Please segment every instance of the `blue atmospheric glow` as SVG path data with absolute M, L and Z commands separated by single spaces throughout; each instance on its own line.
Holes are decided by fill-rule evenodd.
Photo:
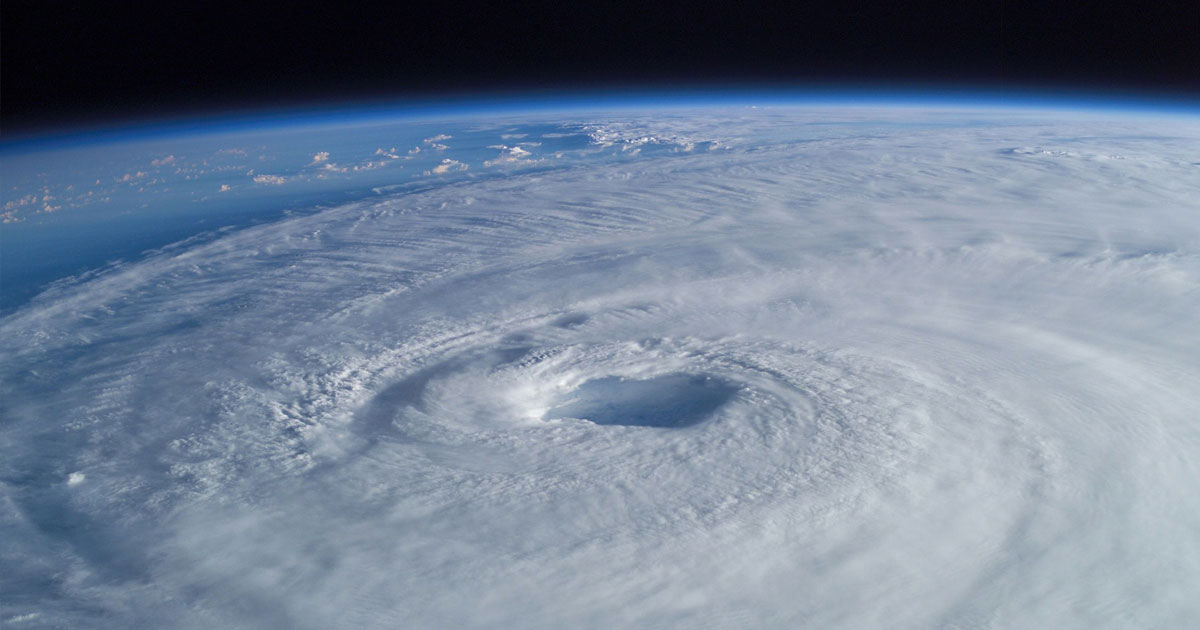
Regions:
M 311 102 L 270 109 L 230 110 L 129 121 L 123 124 L 73 128 L 23 135 L 19 133 L 0 140 L 0 152 L 16 150 L 143 139 L 165 135 L 187 135 L 311 126 L 371 124 L 390 121 L 444 120 L 479 116 L 600 111 L 671 109 L 725 106 L 824 106 L 951 107 L 991 109 L 1033 109 L 1098 114 L 1117 112 L 1189 117 L 1200 116 L 1200 99 L 1187 95 L 1112 91 L 1012 89 L 874 84 L 798 87 L 732 85 L 721 87 L 687 85 L 657 89 L 635 88 L 469 93 L 440 97 Z

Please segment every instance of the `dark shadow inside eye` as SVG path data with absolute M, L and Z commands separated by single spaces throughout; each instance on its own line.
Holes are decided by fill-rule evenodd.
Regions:
M 736 386 L 718 378 L 687 374 L 673 374 L 643 380 L 609 377 L 590 380 L 563 397 L 545 414 L 545 418 L 579 418 L 601 425 L 617 425 L 665 428 L 681 428 L 696 425 L 711 417 L 715 411 L 732 399 L 738 390 Z

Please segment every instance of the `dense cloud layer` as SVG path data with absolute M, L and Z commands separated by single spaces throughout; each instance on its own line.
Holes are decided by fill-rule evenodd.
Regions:
M 3 615 L 15 627 L 628 627 L 1181 627 L 1200 616 L 1200 505 L 1194 485 L 1200 477 L 1200 125 L 1178 119 L 897 110 L 849 113 L 779 110 L 594 121 L 598 142 L 675 146 L 640 159 L 435 187 L 245 229 L 206 244 L 176 247 L 80 283 L 56 288 L 1 322 Z

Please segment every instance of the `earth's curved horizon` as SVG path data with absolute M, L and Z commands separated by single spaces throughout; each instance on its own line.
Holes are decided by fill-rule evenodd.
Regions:
M 488 109 L 384 111 L 360 108 L 11 142 L 0 148 L 4 182 L 0 260 L 0 530 L 0 621 L 13 627 L 844 627 L 859 628 L 1185 627 L 1200 616 L 1200 502 L 1193 488 L 1200 469 L 1200 109 L 1104 101 L 968 99 L 912 94 L 869 100 L 852 93 L 789 97 L 742 93 L 705 99 L 511 102 Z

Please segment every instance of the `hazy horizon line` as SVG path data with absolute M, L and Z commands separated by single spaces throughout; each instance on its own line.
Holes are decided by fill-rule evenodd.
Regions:
M 652 108 L 656 109 L 721 106 L 863 105 L 981 107 L 992 109 L 1033 109 L 1105 112 L 1120 111 L 1164 115 L 1200 115 L 1200 95 L 1187 92 L 1117 88 L 1103 89 L 1068 87 L 974 85 L 919 82 L 835 82 L 794 84 L 738 82 L 684 82 L 654 86 L 613 84 L 604 86 L 445 90 L 437 93 L 381 95 L 322 99 L 296 99 L 271 107 L 256 102 L 240 106 L 188 109 L 176 108 L 151 116 L 100 117 L 68 123 L 4 131 L 0 140 L 0 152 L 35 146 L 90 144 L 134 138 L 191 134 L 243 128 L 266 129 L 332 122 L 363 123 L 391 120 L 434 120 L 497 112 L 523 114 L 601 109 Z

